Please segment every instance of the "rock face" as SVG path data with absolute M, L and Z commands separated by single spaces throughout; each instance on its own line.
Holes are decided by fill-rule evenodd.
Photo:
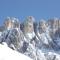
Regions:
M 35 33 L 34 35 L 34 25 L 33 27 L 34 23 L 34 19 L 35 21 L 34 17 L 30 16 L 28 17 L 27 17 L 24 23 L 24 32 L 25 36 L 29 39 L 33 39 L 30 37 L 34 37 Z
M 4 28 L 2 32 L 1 30 L 0 38 L 0 42 L 2 45 L 5 41 L 7 43 L 8 47 L 10 47 L 12 49 L 24 54 L 28 56 L 34 60 L 60 60 L 60 19 L 54 18 L 56 19 L 51 19 L 47 21 L 42 19 L 43 20 L 41 20 L 37 23 L 34 18 L 35 17 L 30 16 L 28 17 L 27 17 L 25 21 L 22 23 L 19 22 L 17 18 L 14 18 L 8 17 L 4 23 L 5 30 Z
M 57 18 L 53 19 L 48 20 L 48 22 L 47 22 L 50 27 L 50 36 L 54 39 L 55 38 L 54 35 L 56 35 L 56 32 L 59 31 L 60 27 L 60 19 Z M 59 36 L 59 33 L 58 34 Z
M 39 32 L 42 33 L 46 31 L 47 25 L 46 21 L 42 19 L 41 21 L 40 19 L 39 26 Z
M 0 26 L 0 32 L 2 32 L 6 29 L 5 28 L 4 26 Z
M 32 16 L 28 16 L 30 17 L 27 17 L 24 23 L 24 32 L 26 33 L 30 33 L 31 31 L 31 34 L 34 30 L 33 24 L 34 22 L 34 18 Z
M 13 18 L 7 17 L 5 22 L 4 23 L 5 28 L 7 29 L 18 28 L 20 27 L 20 24 L 17 18 L 15 18 L 11 17 Z

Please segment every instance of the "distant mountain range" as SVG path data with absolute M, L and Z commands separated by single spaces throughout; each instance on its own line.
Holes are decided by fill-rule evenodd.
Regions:
M 9 47 L 12 49 L 17 51 L 23 54 L 28 56 L 34 60 L 59 60 L 60 58 L 60 19 L 58 18 L 49 19 L 48 21 L 47 21 L 43 19 L 41 19 L 38 23 L 33 16 L 29 16 L 24 20 L 25 21 L 21 23 L 19 20 L 19 19 L 12 17 L 8 17 L 6 18 L 4 24 L 3 22 L 3 26 L 0 26 L 0 43 L 3 44 L 3 41 L 4 43 L 5 41 L 8 46 Z

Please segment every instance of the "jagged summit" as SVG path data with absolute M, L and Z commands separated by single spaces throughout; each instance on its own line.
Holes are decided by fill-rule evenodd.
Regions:
M 29 18 L 28 16 L 24 22 L 24 32 L 26 33 L 29 32 L 27 33 L 34 31 L 33 25 L 34 21 L 34 18 L 29 16 Z
M 24 22 L 20 22 L 19 19 L 18 19 L 14 17 L 10 17 L 6 18 L 4 23 L 3 26 L 0 27 L 0 42 L 2 45 L 4 41 L 8 46 L 9 47 L 12 49 L 24 54 L 28 56 L 34 60 L 55 60 L 53 59 L 58 60 L 59 60 L 60 56 L 60 19 L 56 18 L 57 19 L 53 18 L 55 19 L 50 19 L 47 21 L 42 19 L 38 22 L 36 22 L 34 17 L 32 16 L 30 16 L 26 17 L 26 18 Z
M 5 20 L 4 25 L 6 29 L 9 29 L 12 28 L 10 29 L 15 28 L 20 28 L 20 23 L 18 19 L 13 17 L 7 17 Z

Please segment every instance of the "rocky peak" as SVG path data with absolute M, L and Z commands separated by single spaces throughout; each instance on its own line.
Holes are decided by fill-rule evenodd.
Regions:
M 30 16 L 28 17 L 27 17 L 24 23 L 24 32 L 26 33 L 30 33 L 34 31 L 34 29 L 33 24 L 35 19 L 33 18 L 35 17 Z
M 46 21 L 42 19 L 42 20 L 39 21 L 39 32 L 41 33 L 46 31 L 47 25 Z
M 50 34 L 52 32 L 51 36 L 52 35 L 56 33 L 55 32 L 60 28 L 60 19 L 56 18 L 48 20 L 48 22 L 47 22 L 50 27 L 51 31 Z
M 4 25 L 6 29 L 18 28 L 20 28 L 20 23 L 18 19 L 13 17 L 7 17 L 5 20 Z

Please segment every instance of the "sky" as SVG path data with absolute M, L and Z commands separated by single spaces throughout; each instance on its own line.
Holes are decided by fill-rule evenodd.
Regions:
M 20 21 L 24 21 L 24 20 L 27 16 L 31 16 L 35 17 L 35 18 L 38 22 L 41 18 L 42 19 L 48 20 L 50 18 L 54 18 L 55 17 L 60 18 L 60 0 L 0 0 L 0 25 L 4 22 L 5 18 L 9 16 L 11 17 L 15 17 L 19 19 Z

